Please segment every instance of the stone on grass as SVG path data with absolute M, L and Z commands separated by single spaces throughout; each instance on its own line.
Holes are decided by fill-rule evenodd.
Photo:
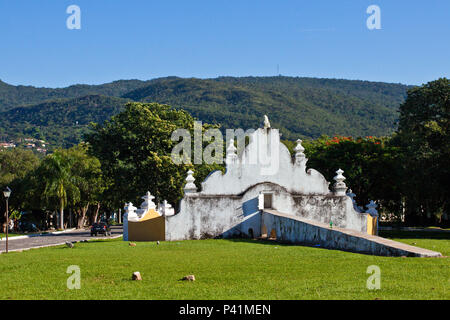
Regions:
M 195 281 L 195 276 L 193 275 L 188 275 L 184 277 L 183 276 L 182 280 L 189 281 Z
M 136 271 L 138 272 L 133 272 L 132 276 L 132 280 L 138 280 L 138 281 L 142 280 L 142 278 L 140 272 Z
M 67 247 L 72 248 L 74 247 L 73 243 L 69 242 L 66 242 Z
M 130 244 L 129 242 L 129 246 L 135 247 L 136 245 L 136 244 L 131 242 Z

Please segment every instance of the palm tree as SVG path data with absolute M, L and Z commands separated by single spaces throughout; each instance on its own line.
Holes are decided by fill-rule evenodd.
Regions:
M 66 157 L 60 152 L 57 151 L 43 160 L 41 177 L 43 180 L 45 188 L 42 196 L 49 202 L 56 200 L 55 206 L 59 209 L 60 214 L 59 219 L 59 228 L 64 230 L 64 209 L 68 203 L 69 196 L 71 196 L 72 200 L 77 196 L 78 190 L 74 184 L 74 179 L 71 174 L 71 168 L 72 162 L 70 158 Z

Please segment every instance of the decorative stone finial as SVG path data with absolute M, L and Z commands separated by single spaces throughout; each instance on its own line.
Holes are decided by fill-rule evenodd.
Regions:
M 185 193 L 188 193 L 197 192 L 197 188 L 195 184 L 194 185 L 195 178 L 193 177 L 193 173 L 195 173 L 191 170 L 188 170 L 187 175 L 188 175 L 186 179 L 185 179 L 187 183 L 186 184 L 184 188 Z
M 174 214 L 174 210 L 171 205 L 166 201 L 168 200 L 164 200 L 162 204 L 160 206 L 160 210 L 159 210 L 161 215 L 164 216 L 170 216 Z
M 346 195 L 350 197 L 352 200 L 352 201 L 356 201 L 354 199 L 354 197 L 357 195 L 353 193 L 352 190 L 353 189 L 348 189 L 348 191 Z
M 361 207 L 357 206 L 356 200 L 354 199 L 356 195 L 356 194 L 353 193 L 351 189 L 348 189 L 348 193 L 347 191 L 346 195 L 351 198 L 353 205 L 354 209 L 358 212 L 363 212 L 363 209 Z
M 123 239 L 128 242 L 128 221 L 137 221 L 138 219 L 136 212 L 137 208 L 133 206 L 134 205 L 130 202 L 125 204 L 124 210 L 125 210 L 123 218 Z
M 377 204 L 372 200 L 370 200 L 369 204 L 366 205 L 367 209 L 367 213 L 374 217 L 377 217 L 378 215 L 378 211 L 376 210 L 377 206 Z
M 304 166 L 302 167 L 306 166 L 306 162 L 309 160 L 305 157 L 304 150 L 305 150 L 303 146 L 301 145 L 302 141 L 301 139 L 296 140 L 297 144 L 295 148 L 294 147 L 295 155 L 295 164 L 297 165 Z
M 141 205 L 140 207 L 141 209 L 146 211 L 149 209 L 154 209 L 156 208 L 156 204 L 152 201 L 155 197 L 148 191 L 147 191 L 146 195 L 141 198 L 145 200 L 144 201 Z
M 236 153 L 237 149 L 234 145 L 234 139 L 230 139 L 229 142 L 229 144 L 226 151 L 226 161 L 227 165 L 236 163 L 237 159 L 238 158 Z
M 137 214 L 137 209 L 130 201 L 129 203 L 125 205 L 124 210 L 125 208 L 125 215 L 124 215 L 127 219 L 129 221 L 138 221 L 139 217 Z
M 163 202 L 163 207 L 167 209 L 167 208 L 171 208 L 172 206 L 167 202 L 169 201 L 165 200 Z
M 267 115 L 264 115 L 264 129 L 270 128 L 271 126 L 268 118 Z
M 125 213 L 129 214 L 131 213 L 135 213 L 137 209 L 130 201 L 128 204 L 127 202 L 124 208 L 125 209 Z
M 345 196 L 346 194 L 347 187 L 345 183 L 343 182 L 346 178 L 341 174 L 345 172 L 339 168 L 336 172 L 338 174 L 333 178 L 336 182 L 334 185 L 334 190 L 337 196 Z

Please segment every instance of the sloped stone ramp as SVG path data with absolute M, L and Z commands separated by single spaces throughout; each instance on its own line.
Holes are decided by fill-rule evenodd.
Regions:
M 279 212 L 274 210 L 264 209 L 262 216 L 262 224 L 269 230 L 275 230 L 277 240 L 285 242 L 313 245 L 317 245 L 324 248 L 376 255 L 385 256 L 429 257 L 442 257 L 441 253 L 409 245 L 380 237 L 359 232 L 353 230 L 335 227 L 331 228 L 328 224 L 309 220 Z

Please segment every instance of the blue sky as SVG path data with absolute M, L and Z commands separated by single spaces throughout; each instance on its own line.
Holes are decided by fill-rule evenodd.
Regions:
M 220 76 L 272 76 L 277 74 L 277 64 L 282 75 L 370 80 L 410 84 L 421 84 L 450 74 L 450 0 L 430 0 L 426 1 L 406 0 L 371 1 L 361 0 L 294 0 L 206 0 L 161 1 L 145 0 L 0 0 L 0 79 L 7 83 L 51 87 L 62 87 L 77 83 L 98 84 L 120 79 L 148 79 L 169 76 L 208 78 Z M 381 30 L 370 30 L 366 27 L 367 7 L 374 4 L 381 8 Z M 73 3 L 81 8 L 81 30 L 68 30 L 66 8 Z

